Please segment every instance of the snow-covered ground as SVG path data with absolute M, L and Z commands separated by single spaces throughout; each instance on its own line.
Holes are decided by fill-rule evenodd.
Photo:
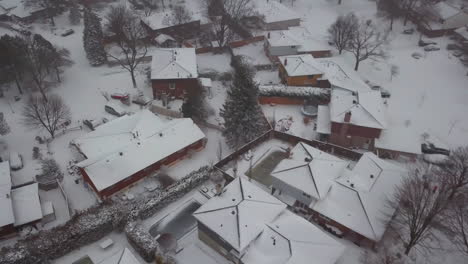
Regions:
M 314 130 L 314 124 L 317 118 L 307 118 L 306 122 L 304 118 L 307 117 L 301 113 L 301 105 L 270 105 L 266 104 L 261 106 L 265 115 L 270 122 L 274 119 L 276 121 L 276 125 L 275 129 L 286 133 L 304 138 L 310 140 L 317 139 L 317 134 Z
M 239 55 L 244 57 L 248 63 L 249 63 L 253 65 L 262 65 L 271 64 L 271 62 L 266 55 L 264 49 L 264 43 L 265 42 L 261 41 L 259 42 L 255 42 L 251 44 L 237 48 L 234 48 L 233 51 L 234 55 Z

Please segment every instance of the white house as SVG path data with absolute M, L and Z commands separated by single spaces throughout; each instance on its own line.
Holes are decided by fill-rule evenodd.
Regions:
M 199 239 L 235 263 L 254 264 L 252 263 L 293 264 L 310 263 L 310 258 L 316 258 L 320 264 L 333 264 L 343 254 L 344 246 L 312 224 L 288 211 L 285 204 L 253 184 L 248 179 L 241 176 L 236 178 L 222 190 L 220 194 L 212 198 L 195 212 L 194 216 L 198 222 Z
M 265 50 L 267 55 L 274 60 L 278 56 L 302 54 L 311 54 L 315 58 L 328 57 L 332 54 L 329 46 L 326 41 L 315 38 L 306 28 L 300 27 L 291 27 L 287 30 L 270 31 L 265 34 Z
M 291 157 L 279 163 L 272 173 L 273 181 L 273 194 L 280 199 L 312 216 L 319 224 L 337 229 L 344 234 L 358 241 L 374 243 L 380 240 L 386 228 L 389 218 L 395 210 L 386 206 L 386 199 L 392 196 L 395 189 L 407 172 L 403 169 L 379 158 L 371 152 L 366 151 L 354 167 L 348 162 L 314 148 L 303 143 L 298 143 L 291 152 Z
M 437 37 L 461 27 L 468 24 L 468 10 L 459 8 L 452 5 L 444 1 L 425 7 L 418 10 L 419 17 L 418 24 L 420 28 L 427 36 L 432 37 Z
M 262 0 L 260 1 L 256 1 L 253 10 L 263 16 L 264 28 L 266 30 L 284 30 L 290 27 L 299 26 L 301 21 L 301 16 L 297 13 L 276 0 Z

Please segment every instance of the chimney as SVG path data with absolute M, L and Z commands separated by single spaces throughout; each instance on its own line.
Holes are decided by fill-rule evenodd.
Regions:
M 285 58 L 284 61 L 284 65 L 287 66 L 287 58 Z
M 270 39 L 270 32 L 267 33 L 267 38 Z
M 351 115 L 352 115 L 350 111 L 349 111 L 345 113 L 344 121 L 345 123 L 349 123 L 351 119 Z

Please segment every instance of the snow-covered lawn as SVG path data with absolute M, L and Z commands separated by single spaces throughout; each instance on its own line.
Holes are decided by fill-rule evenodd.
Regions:
M 317 139 L 317 134 L 314 130 L 314 122 L 317 120 L 314 118 L 309 118 L 308 124 L 304 120 L 304 116 L 301 111 L 301 105 L 270 105 L 266 104 L 261 106 L 265 115 L 270 122 L 274 119 L 276 122 L 276 130 L 280 131 L 307 139 Z
M 277 84 L 281 83 L 277 70 L 270 71 L 268 70 L 260 70 L 262 71 L 257 71 L 255 76 L 254 79 L 257 83 L 262 84 Z
M 234 48 L 233 51 L 234 55 L 240 55 L 244 57 L 248 63 L 249 63 L 253 65 L 260 65 L 271 64 L 271 62 L 266 55 L 264 49 L 264 41 L 259 41 L 261 42 L 257 42 L 244 46 L 238 48 Z
M 199 73 L 215 72 L 220 73 L 229 72 L 233 69 L 230 65 L 231 57 L 228 53 L 216 54 L 210 52 L 208 53 L 197 54 L 197 64 Z

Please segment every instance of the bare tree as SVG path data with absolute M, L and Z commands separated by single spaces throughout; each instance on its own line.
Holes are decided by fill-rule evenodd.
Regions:
M 114 59 L 125 69 L 130 73 L 134 88 L 137 88 L 137 84 L 135 76 L 137 67 L 140 63 L 147 53 L 147 44 L 144 39 L 148 35 L 142 26 L 139 18 L 135 13 L 124 6 L 121 5 L 116 7 L 111 7 L 106 17 L 108 22 L 107 26 L 107 30 L 116 36 L 116 44 L 120 52 L 117 54 L 113 54 L 109 51 L 107 52 L 108 56 Z
M 386 246 L 381 247 L 377 252 L 369 251 L 366 250 L 361 256 L 361 263 L 366 264 L 403 264 L 405 260 L 402 260 L 401 255 L 399 257 L 398 253 L 392 252 L 392 249 Z
M 447 198 L 445 185 L 437 181 L 438 177 L 434 173 L 426 164 L 417 164 L 409 173 L 409 177 L 405 178 L 400 186 L 396 190 L 394 196 L 388 201 L 388 205 L 392 208 L 398 208 L 393 220 L 390 225 L 393 231 L 397 233 L 404 244 L 405 252 L 406 256 L 416 246 L 426 247 L 426 242 L 430 239 L 437 239 L 434 235 L 434 227 L 440 224 L 440 217 L 447 207 Z
M 336 21 L 332 24 L 328 30 L 329 37 L 329 41 L 337 48 L 340 55 L 344 49 L 348 49 L 351 41 L 358 28 L 359 23 L 358 19 L 354 13 L 350 13 L 344 16 L 342 15 L 338 17 Z
M 401 15 L 401 10 L 393 0 L 378 0 L 377 5 L 378 10 L 379 12 L 382 16 L 390 21 L 390 28 L 389 26 L 390 31 L 393 29 L 393 25 L 394 19 Z
M 467 192 L 468 182 L 468 145 L 463 147 L 459 147 L 451 151 L 451 155 L 446 158 L 445 162 L 441 165 L 435 168 L 436 169 L 441 181 L 445 182 L 445 183 L 449 189 L 448 197 L 450 200 L 457 194 L 463 192 Z
M 447 226 L 450 232 L 449 237 L 453 244 L 462 252 L 468 256 L 468 194 L 464 193 L 466 194 L 458 195 L 454 202 L 451 204 L 447 213 L 444 218 L 444 225 Z
M 354 54 L 356 60 L 354 68 L 357 72 L 360 62 L 369 59 L 376 59 L 385 57 L 385 54 L 382 48 L 386 40 L 386 35 L 376 29 L 373 24 L 371 20 L 360 21 L 358 28 L 352 36 L 347 50 Z
M 36 129 L 45 129 L 49 133 L 52 138 L 54 138 L 57 130 L 60 129 L 64 122 L 70 120 L 70 111 L 67 105 L 65 104 L 60 96 L 52 94 L 48 94 L 46 98 L 39 96 L 31 95 L 27 103 L 24 107 L 22 112 L 23 118 L 23 123 L 27 126 Z
M 172 23 L 175 25 L 184 24 L 190 22 L 192 19 L 191 15 L 185 7 L 181 5 L 178 5 L 173 8 L 172 21 Z
M 224 47 L 230 42 L 234 35 L 234 34 L 230 27 L 233 23 L 237 23 L 244 17 L 252 15 L 253 13 L 252 3 L 251 0 L 207 0 L 208 12 L 211 17 L 212 23 L 212 34 L 219 47 Z
M 35 36 L 27 39 L 28 47 L 26 53 L 28 63 L 27 70 L 35 85 L 37 90 L 40 92 L 44 100 L 47 100 L 46 91 L 47 87 L 46 82 L 46 78 L 49 73 L 48 65 L 49 61 L 48 57 L 44 51 L 43 46 L 39 43 L 41 42 L 36 40 L 39 39 Z

